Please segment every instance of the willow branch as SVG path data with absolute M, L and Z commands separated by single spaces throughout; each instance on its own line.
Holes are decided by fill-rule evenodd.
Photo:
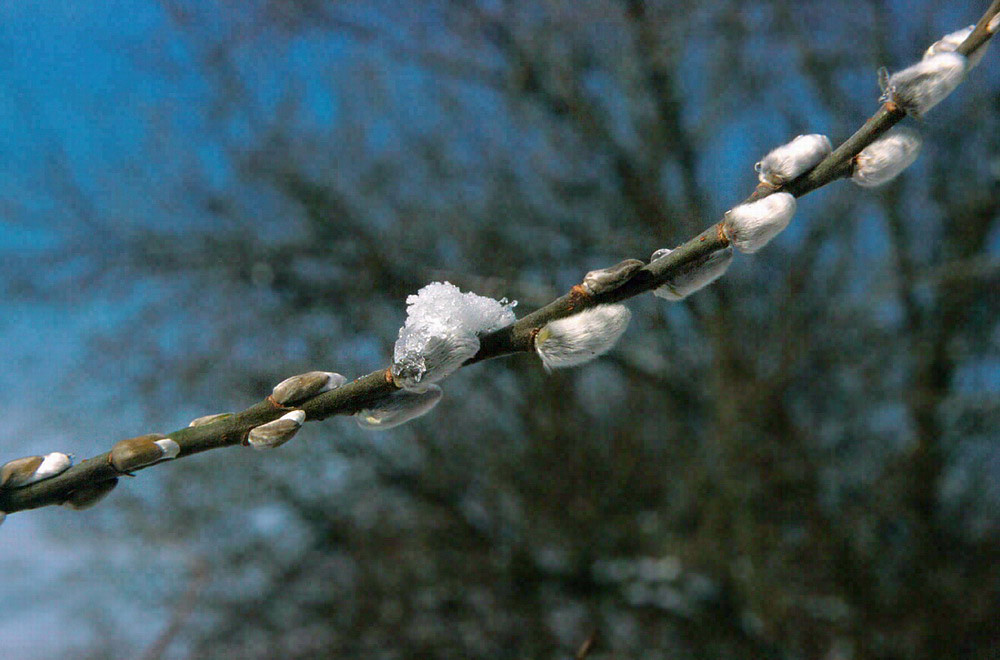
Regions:
M 547 323 L 597 305 L 620 302 L 657 288 L 689 265 L 729 244 L 720 221 L 655 261 L 637 270 L 632 277 L 615 288 L 593 296 L 578 284 L 566 294 L 508 326 L 480 337 L 480 351 L 463 366 L 517 353 L 532 352 L 534 336 Z M 283 406 L 268 398 L 236 414 L 202 426 L 182 428 L 168 435 L 181 447 L 177 459 L 215 449 L 243 444 L 253 428 L 276 419 L 291 410 L 304 410 L 307 421 L 319 421 L 335 415 L 352 415 L 377 403 L 397 390 L 389 368 L 370 373 L 340 387 L 290 407 Z M 877 112 L 810 172 L 780 187 L 762 183 L 744 201 L 753 201 L 780 191 L 799 197 L 851 174 L 855 157 L 866 147 L 903 119 L 907 112 L 891 101 L 882 105 Z M 20 488 L 0 490 L 0 511 L 8 513 L 64 503 L 76 490 L 123 476 L 110 462 L 110 451 L 85 460 L 54 477 Z M 1000 11 L 1000 0 L 994 0 L 957 52 L 966 55 L 985 45 L 993 35 L 986 26 Z

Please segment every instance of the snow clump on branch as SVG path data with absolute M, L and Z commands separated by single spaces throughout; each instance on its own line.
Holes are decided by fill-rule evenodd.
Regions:
M 796 198 L 788 193 L 781 192 L 769 195 L 756 201 L 736 206 L 725 214 L 723 227 L 727 237 L 736 249 L 746 253 L 754 253 L 763 247 L 788 225 L 796 209 Z
M 732 261 L 734 252 L 731 246 L 717 250 L 693 262 L 682 267 L 657 289 L 652 291 L 655 296 L 671 301 L 679 301 L 713 282 L 724 274 Z M 651 257 L 651 263 L 669 254 L 672 250 L 664 248 L 653 253 Z
M 855 158 L 852 179 L 856 184 L 865 187 L 875 187 L 888 182 L 897 176 L 917 158 L 921 145 L 921 138 L 914 132 L 904 128 L 897 128 L 863 149 Z
M 624 306 L 619 304 L 595 306 L 574 315 L 549 322 L 536 335 L 534 341 L 535 349 L 547 371 L 557 368 L 572 367 L 588 362 L 611 349 L 617 342 L 627 327 L 632 313 Z
M 925 52 L 922 59 L 927 60 L 938 54 L 948 52 L 954 52 L 970 35 L 976 26 L 971 25 L 946 35 L 931 45 Z M 971 53 L 967 56 L 968 64 L 968 68 L 971 69 L 979 63 L 985 54 L 989 46 L 989 42 L 987 42 Z
M 61 474 L 72 466 L 72 458 L 65 453 L 53 452 L 43 456 L 33 456 L 15 459 L 4 464 L 0 470 L 0 488 L 16 488 L 26 486 Z
M 811 170 L 833 151 L 831 142 L 825 135 L 817 134 L 800 135 L 790 142 L 772 150 L 754 166 L 760 181 L 775 186 L 780 186 Z
M 479 334 L 495 330 L 514 322 L 516 318 L 512 310 L 516 302 L 507 303 L 506 299 L 497 300 L 472 293 L 463 293 L 455 286 L 447 282 L 433 282 L 407 298 L 407 318 L 394 347 L 393 379 L 397 386 L 415 392 L 424 391 L 432 384 L 444 379 L 477 353 L 480 347 Z
M 884 73 L 880 72 L 880 83 L 883 88 L 882 100 L 894 102 L 908 112 L 919 117 L 927 112 L 947 97 L 963 81 L 968 65 L 965 56 L 952 52 L 941 52 L 893 74 L 885 80 Z
M 368 430 L 384 430 L 401 425 L 425 414 L 435 407 L 443 395 L 441 388 L 436 385 L 427 385 L 423 390 L 417 391 L 400 390 L 392 394 L 372 407 L 359 411 L 354 417 L 361 428 Z

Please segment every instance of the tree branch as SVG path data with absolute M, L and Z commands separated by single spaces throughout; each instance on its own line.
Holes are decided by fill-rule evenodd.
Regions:
M 619 302 L 657 288 L 688 265 L 729 244 L 720 222 L 708 228 L 667 255 L 637 270 L 633 276 L 616 288 L 597 295 L 591 295 L 579 284 L 568 293 L 506 327 L 481 337 L 480 350 L 466 365 L 521 352 L 532 352 L 535 333 L 547 323 L 598 305 Z M 290 410 L 301 409 L 306 413 L 306 421 L 322 420 L 334 415 L 352 415 L 397 391 L 388 368 L 370 373 L 331 391 L 323 393 L 293 407 L 284 407 L 268 398 L 239 413 L 203 426 L 182 428 L 168 435 L 181 447 L 177 459 L 214 449 L 245 443 L 251 429 L 276 419 Z M 850 174 L 857 154 L 905 117 L 906 111 L 891 101 L 886 103 L 859 129 L 810 172 L 780 187 L 761 183 L 744 202 L 750 202 L 782 190 L 799 197 Z M 76 490 L 123 476 L 110 462 L 110 451 L 85 460 L 54 477 L 21 488 L 0 489 L 0 510 L 7 513 L 64 503 Z M 1000 0 L 994 0 L 964 43 L 956 51 L 965 55 L 984 45 L 992 36 L 986 26 L 1000 11 Z

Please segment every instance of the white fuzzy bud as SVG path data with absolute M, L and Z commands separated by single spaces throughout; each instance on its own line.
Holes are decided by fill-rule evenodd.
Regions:
M 790 142 L 776 148 L 770 152 L 755 165 L 755 169 L 761 182 L 776 186 L 780 186 L 798 177 L 812 169 L 832 152 L 832 146 L 829 139 L 825 135 L 817 134 L 800 135 Z
M 233 416 L 233 413 L 222 413 L 218 414 L 212 414 L 196 418 L 189 423 L 189 427 L 195 427 L 207 425 L 226 418 Z
M 15 488 L 24 486 L 56 476 L 69 469 L 72 465 L 72 458 L 66 454 L 58 452 L 54 452 L 41 456 L 33 456 L 16 459 L 8 462 L 0 468 L 0 488 Z
M 113 478 L 99 483 L 84 486 L 72 492 L 66 500 L 61 505 L 74 510 L 83 510 L 94 506 L 102 500 L 118 485 L 118 478 Z
M 0 487 L 9 488 L 16 488 L 31 483 L 29 481 L 43 461 L 43 457 L 39 456 L 32 456 L 15 459 L 4 464 L 0 470 Z
M 763 247 L 788 225 L 796 209 L 796 198 L 789 193 L 779 192 L 750 203 L 740 205 L 731 209 L 725 214 L 723 227 L 727 237 L 735 248 L 746 253 L 754 253 Z
M 678 301 L 710 284 L 723 275 L 727 270 L 732 261 L 734 252 L 731 246 L 717 250 L 683 267 L 673 275 L 662 285 L 652 292 L 656 296 L 671 301 Z M 655 251 L 651 258 L 651 263 L 673 251 L 669 248 Z
M 291 439 L 301 427 L 307 414 L 301 410 L 294 410 L 277 419 L 254 428 L 250 431 L 247 441 L 250 446 L 259 450 L 275 448 L 282 445 Z
M 967 66 L 966 57 L 950 51 L 936 54 L 890 76 L 883 91 L 883 100 L 891 100 L 908 112 L 917 116 L 923 115 L 949 95 L 963 80 Z
M 271 397 L 277 404 L 282 405 L 293 404 L 308 399 L 321 393 L 335 389 L 343 385 L 348 380 L 343 376 L 334 372 L 313 371 L 294 376 L 286 379 L 274 387 Z
M 69 455 L 59 452 L 53 452 L 45 455 L 42 463 L 36 471 L 33 477 L 33 481 L 39 481 L 56 476 L 64 472 L 72 466 L 72 459 Z
M 361 428 L 368 430 L 384 430 L 401 425 L 425 414 L 435 407 L 443 395 L 441 388 L 435 385 L 431 385 L 419 392 L 403 390 L 394 393 L 373 407 L 359 411 L 354 417 Z
M 217 413 L 213 415 L 206 415 L 203 417 L 197 417 L 191 420 L 188 426 L 204 426 L 228 417 L 232 417 L 234 413 Z
M 1000 12 L 988 22 L 987 27 L 987 31 L 991 34 L 996 34 L 1000 29 Z M 980 48 L 985 49 L 985 46 Z
M 404 358 L 392 364 L 392 374 L 395 385 L 414 392 L 422 392 L 460 368 L 464 363 L 478 352 L 480 346 L 479 337 L 460 331 L 439 330 L 436 334 L 426 339 L 419 355 Z
M 165 458 L 165 448 L 159 443 L 166 439 L 176 447 L 175 442 L 162 434 L 152 433 L 122 440 L 112 447 L 109 460 L 117 472 L 128 473 L 134 470 L 156 462 Z M 179 445 L 176 451 L 179 452 Z
M 974 29 L 975 25 L 971 25 L 946 35 L 931 45 L 924 53 L 923 58 L 925 61 L 938 54 L 946 52 L 954 52 L 970 35 Z M 974 67 L 981 61 L 988 48 L 989 42 L 986 43 L 967 56 L 969 70 Z
M 162 460 L 175 459 L 180 454 L 180 447 L 178 443 L 169 437 L 154 441 L 154 444 L 161 448 L 162 452 Z
M 569 317 L 554 320 L 545 325 L 536 335 L 534 341 L 536 351 L 539 355 L 546 370 L 576 366 L 590 361 L 611 349 L 617 342 L 626 329 L 631 316 L 630 311 L 625 306 L 618 304 L 595 306 Z
M 645 265 L 642 261 L 634 259 L 628 259 L 610 267 L 588 272 L 583 279 L 582 286 L 590 295 L 596 295 L 613 290 L 632 277 L 634 273 Z
M 865 187 L 875 187 L 886 183 L 894 178 L 915 161 L 921 146 L 921 138 L 914 132 L 904 128 L 897 128 L 874 142 L 861 151 L 855 158 L 852 179 L 856 184 Z

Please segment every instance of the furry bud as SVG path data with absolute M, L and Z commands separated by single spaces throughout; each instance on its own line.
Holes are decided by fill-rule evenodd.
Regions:
M 283 405 L 292 404 L 308 399 L 321 393 L 335 389 L 347 382 L 345 377 L 337 373 L 318 371 L 313 371 L 291 377 L 283 381 L 274 387 L 271 397 L 276 404 Z
M 156 441 L 153 443 L 160 447 L 163 453 L 162 459 L 166 460 L 176 458 L 180 452 L 180 448 L 179 443 L 168 437 Z
M 908 112 L 917 116 L 923 115 L 949 95 L 963 80 L 967 66 L 967 59 L 958 53 L 950 52 L 942 52 L 927 58 L 890 76 L 883 92 L 882 101 L 891 100 Z
M 967 27 L 948 34 L 943 37 L 930 46 L 925 52 L 922 59 L 926 60 L 938 54 L 946 52 L 954 52 L 970 35 L 974 29 L 974 24 Z M 989 42 L 986 43 L 967 56 L 969 70 L 974 67 L 981 61 L 988 48 Z
M 61 474 L 72 466 L 72 459 L 66 454 L 58 452 L 53 452 L 43 456 L 33 456 L 16 459 L 5 463 L 0 470 L 0 488 L 16 488 L 28 485 Z
M 233 413 L 222 413 L 218 414 L 212 414 L 196 418 L 189 423 L 189 427 L 195 427 L 207 425 L 226 418 L 233 416 Z
M 118 482 L 117 477 L 97 483 L 85 486 L 73 491 L 66 500 L 61 505 L 74 510 L 82 510 L 87 509 L 97 504 L 103 499 L 117 486 Z
M 996 34 L 1000 29 L 1000 13 L 998 13 L 988 22 L 987 27 L 987 31 L 991 34 Z M 985 49 L 985 45 L 979 49 Z
M 425 414 L 435 407 L 443 395 L 441 388 L 435 385 L 430 385 L 425 390 L 418 392 L 403 390 L 394 393 L 373 407 L 359 411 L 354 417 L 361 428 L 368 430 L 384 430 L 401 425 Z
M 794 214 L 796 207 L 795 197 L 789 193 L 779 192 L 750 203 L 740 205 L 728 211 L 724 219 L 724 230 L 727 237 L 736 249 L 746 253 L 754 253 L 763 247 L 786 227 Z
M 917 159 L 921 145 L 921 139 L 915 132 L 902 128 L 897 128 L 863 149 L 855 158 L 852 179 L 856 184 L 865 187 L 875 187 L 886 183 L 897 176 Z
M 276 448 L 290 440 L 302 426 L 306 416 L 305 412 L 301 410 L 294 410 L 277 419 L 254 428 L 250 431 L 247 441 L 250 446 L 259 450 Z
M 712 283 L 726 272 L 733 258 L 733 250 L 731 245 L 719 250 L 717 250 L 691 263 L 684 266 L 659 287 L 652 292 L 655 296 L 671 301 L 678 301 Z M 673 250 L 667 249 L 662 249 L 652 253 L 651 262 L 668 254 Z
M 116 471 L 126 473 L 162 460 L 175 458 L 179 454 L 180 448 L 175 441 L 162 434 L 153 433 L 122 440 L 113 446 L 110 455 L 110 462 Z
M 780 186 L 796 178 L 812 169 L 832 152 L 832 146 L 829 139 L 825 135 L 817 134 L 800 135 L 790 142 L 776 148 L 767 154 L 762 160 L 755 164 L 755 168 L 762 183 L 768 183 L 775 186 Z
M 588 272 L 583 279 L 582 286 L 590 295 L 596 295 L 613 290 L 630 279 L 634 273 L 645 265 L 642 261 L 634 259 L 627 259 L 615 265 L 602 269 Z
M 426 391 L 434 383 L 439 382 L 458 369 L 478 352 L 480 345 L 478 337 L 464 332 L 442 329 L 425 340 L 419 355 L 407 356 L 392 364 L 393 381 L 398 387 L 416 392 Z
M 572 316 L 552 321 L 545 325 L 536 335 L 534 341 L 536 351 L 539 355 L 546 370 L 575 366 L 588 362 L 611 349 L 617 342 L 627 327 L 631 314 L 625 306 L 618 304 L 592 307 Z

